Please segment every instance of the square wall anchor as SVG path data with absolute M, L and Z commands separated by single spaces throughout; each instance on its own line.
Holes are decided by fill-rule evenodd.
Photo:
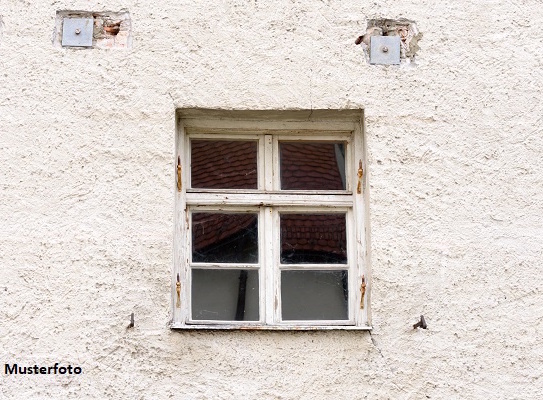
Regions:
M 94 22 L 93 18 L 63 18 L 62 42 L 62 46 L 83 47 L 92 47 L 93 37 L 93 26 Z
M 400 36 L 372 36 L 370 42 L 370 64 L 393 65 L 400 64 Z

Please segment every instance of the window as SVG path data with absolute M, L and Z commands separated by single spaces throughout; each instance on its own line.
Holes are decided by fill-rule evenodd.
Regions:
M 192 109 L 179 111 L 176 148 L 177 172 L 173 282 L 173 329 L 369 329 L 369 271 L 367 251 L 367 203 L 364 148 L 362 110 L 264 111 L 227 111 Z

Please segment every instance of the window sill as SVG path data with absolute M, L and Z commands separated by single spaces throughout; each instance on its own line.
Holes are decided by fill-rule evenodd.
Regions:
M 327 325 L 323 326 L 315 325 L 298 326 L 264 325 L 188 325 L 173 323 L 169 326 L 173 330 L 247 330 L 270 331 L 314 331 L 335 330 L 358 331 L 368 331 L 372 330 L 372 326 L 357 326 Z

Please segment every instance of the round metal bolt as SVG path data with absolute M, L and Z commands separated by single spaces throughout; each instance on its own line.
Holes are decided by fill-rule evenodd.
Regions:
M 79 28 L 75 30 L 75 34 L 78 35 L 82 32 L 81 31 Z
M 384 53 L 388 53 L 389 50 L 388 47 L 384 46 L 382 49 L 382 50 Z

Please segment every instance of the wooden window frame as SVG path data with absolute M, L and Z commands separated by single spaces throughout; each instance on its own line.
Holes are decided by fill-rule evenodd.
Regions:
M 180 159 L 182 184 L 180 190 L 175 185 L 174 252 L 174 264 L 172 270 L 172 329 L 222 329 L 297 330 L 371 330 L 370 296 L 371 283 L 366 156 L 363 119 L 363 110 L 305 110 L 267 111 L 179 109 L 176 118 L 176 163 Z M 259 263 L 254 265 L 221 265 L 221 268 L 259 269 L 259 321 L 206 321 L 190 319 L 191 301 L 191 267 L 212 268 L 213 265 L 191 263 L 191 239 L 189 229 L 193 210 L 199 211 L 240 212 L 253 212 L 259 214 L 258 227 Z M 279 263 L 279 214 L 293 212 L 326 213 L 345 213 L 347 234 L 347 264 L 297 264 L 293 267 Z M 281 321 L 280 270 L 323 270 L 348 270 L 348 320 Z M 258 140 L 258 189 L 190 189 L 190 140 L 192 139 Z M 346 190 L 319 191 L 280 190 L 278 141 L 301 141 L 322 141 L 345 142 Z M 363 175 L 359 178 L 359 166 L 362 165 Z M 365 296 L 361 297 L 365 283 Z

